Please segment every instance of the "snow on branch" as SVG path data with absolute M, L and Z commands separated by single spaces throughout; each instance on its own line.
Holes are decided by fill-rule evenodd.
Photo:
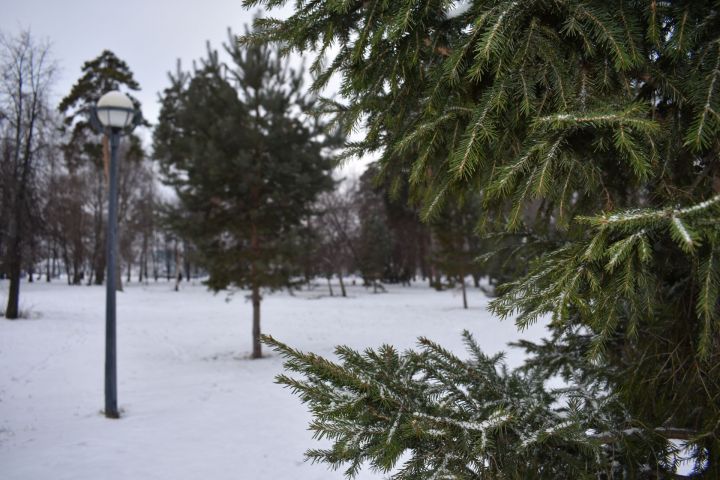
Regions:
M 630 428 L 619 432 L 603 432 L 590 434 L 588 437 L 603 444 L 608 444 L 615 443 L 625 437 L 641 434 L 643 431 L 638 428 Z M 653 432 L 669 440 L 691 440 L 699 433 L 689 429 L 669 427 L 657 427 Z

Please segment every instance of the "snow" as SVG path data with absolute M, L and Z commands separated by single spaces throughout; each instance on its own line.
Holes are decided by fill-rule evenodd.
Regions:
M 684 242 L 690 246 L 693 246 L 693 241 L 689 233 L 682 222 L 679 217 L 673 215 L 672 220 L 682 237 Z
M 438 423 L 453 424 L 465 430 L 485 432 L 489 428 L 496 428 L 500 425 L 508 420 L 510 416 L 499 412 L 495 412 L 486 420 L 478 422 L 476 421 L 462 421 L 447 417 L 437 417 L 418 412 L 414 412 L 414 417 L 427 419 Z
M 173 292 L 173 282 L 146 285 L 130 284 L 118 296 L 118 400 L 123 418 L 109 421 L 100 412 L 103 407 L 104 318 L 104 288 L 37 282 L 21 286 L 21 309 L 28 318 L 14 321 L 0 319 L 0 478 L 7 479 L 205 479 L 277 479 L 314 480 L 342 478 L 342 473 L 303 461 L 304 450 L 321 446 L 307 429 L 310 415 L 296 397 L 273 381 L 282 370 L 282 357 L 266 349 L 267 359 L 250 360 L 251 307 L 242 293 L 212 295 L 200 284 L 183 284 L 180 292 Z M 262 305 L 263 331 L 292 346 L 330 357 L 336 343 L 360 349 L 390 343 L 401 349 L 414 346 L 419 335 L 427 337 L 465 356 L 460 332 L 467 328 L 488 354 L 507 349 L 506 343 L 521 338 L 539 339 L 545 330 L 538 324 L 520 334 L 512 322 L 501 322 L 486 311 L 487 299 L 476 289 L 468 289 L 470 309 L 463 310 L 459 291 L 438 292 L 418 283 L 411 287 L 388 286 L 388 293 L 376 294 L 359 286 L 349 286 L 350 298 L 328 297 L 325 288 L 303 291 L 293 297 L 286 293 L 267 294 Z M 508 351 L 508 363 L 519 366 L 523 357 L 521 351 Z M 383 475 L 363 470 L 358 479 L 380 479 Z M 5 302 L 8 284 L 0 281 L 0 301 Z
M 710 207 L 715 204 L 720 202 L 720 195 L 717 195 L 707 200 L 690 207 L 678 210 L 675 212 L 680 215 L 695 213 L 698 211 L 706 209 Z
M 471 8 L 472 4 L 469 0 L 460 0 L 453 3 L 447 13 L 447 19 L 451 19 L 456 18 L 464 14 Z

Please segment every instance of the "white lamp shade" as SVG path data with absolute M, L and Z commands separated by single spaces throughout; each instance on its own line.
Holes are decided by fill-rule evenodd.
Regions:
M 135 113 L 134 106 L 129 97 L 120 91 L 110 91 L 103 95 L 99 100 L 97 104 L 97 113 L 99 121 L 106 127 L 115 128 L 126 128 L 131 124 Z

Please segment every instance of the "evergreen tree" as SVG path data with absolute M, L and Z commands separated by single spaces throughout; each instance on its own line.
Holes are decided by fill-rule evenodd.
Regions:
M 93 132 L 88 120 L 88 111 L 94 107 L 101 96 L 109 91 L 123 89 L 138 91 L 140 87 L 127 63 L 117 57 L 112 51 L 105 50 L 97 57 L 84 63 L 82 69 L 82 75 L 73 86 L 70 92 L 62 100 L 58 107 L 59 111 L 65 115 L 64 123 L 71 132 L 71 140 L 66 148 L 73 148 L 90 156 L 97 163 L 102 163 L 97 152 L 90 152 L 91 147 L 88 143 L 88 136 L 92 136 Z M 132 98 L 136 108 L 140 111 L 140 105 L 138 99 Z
M 82 170 L 88 171 L 89 188 L 93 194 L 90 202 L 93 218 L 92 227 L 91 276 L 98 285 L 103 283 L 106 263 L 105 252 L 105 227 L 104 214 L 106 193 L 105 188 L 106 167 L 103 160 L 103 149 L 107 150 L 107 138 L 103 139 L 104 144 L 99 141 L 89 122 L 89 113 L 103 94 L 113 90 L 139 91 L 140 87 L 128 65 L 109 50 L 104 50 L 99 56 L 83 64 L 81 76 L 60 103 L 58 109 L 64 116 L 65 130 L 69 132 L 69 139 L 63 147 L 67 167 L 71 176 L 81 175 Z M 133 136 L 131 143 L 134 152 L 141 146 L 139 139 Z M 137 111 L 141 110 L 140 102 L 130 95 Z M 124 160 L 129 161 L 143 158 L 142 154 L 136 154 Z M 143 120 L 144 125 L 150 125 Z
M 384 167 L 399 173 L 409 151 L 419 152 L 406 174 L 424 200 L 424 217 L 431 219 L 456 195 L 481 194 L 486 219 L 479 227 L 491 232 L 501 223 L 506 232 L 528 232 L 523 241 L 537 253 L 526 274 L 506 284 L 490 307 L 501 316 L 515 316 L 521 328 L 550 313 L 553 339 L 544 345 L 525 344 L 532 356 L 523 370 L 508 373 L 495 359 L 488 359 L 468 340 L 473 356 L 464 362 L 428 341 L 420 352 L 399 355 L 389 348 L 359 354 L 340 348 L 340 366 L 275 343 L 289 358 L 288 367 L 305 375 L 305 380 L 279 379 L 295 388 L 313 409 L 317 434 L 334 439 L 333 448 L 309 454 L 336 466 L 349 461 L 351 477 L 363 461 L 388 471 L 406 450 L 411 457 L 395 478 L 673 478 L 676 440 L 687 443 L 696 476 L 720 477 L 720 173 L 720 115 L 720 3 L 713 1 L 642 2 L 614 0 L 604 2 L 476 0 L 465 9 L 450 11 L 451 1 L 361 2 L 298 2 L 296 11 L 288 20 L 259 20 L 260 31 L 245 40 L 283 40 L 292 49 L 318 51 L 316 88 L 321 88 L 334 73 L 343 76 L 342 93 L 349 102 L 336 108 L 341 120 L 367 127 L 367 140 L 351 146 L 352 154 L 381 148 Z M 560 391 L 545 391 L 543 381 L 556 373 L 564 376 L 568 386 Z M 247 5 L 286 3 L 256 0 Z M 328 61 L 331 45 L 340 45 Z
M 386 277 L 388 281 L 408 284 L 415 278 L 419 269 L 423 275 L 427 275 L 427 265 L 428 259 L 424 257 L 429 249 L 430 228 L 419 220 L 417 206 L 411 199 L 407 183 L 390 181 L 390 177 L 378 175 L 375 179 L 383 198 L 388 227 L 392 234 L 392 247 L 391 262 L 388 266 Z
M 250 289 L 253 308 L 253 358 L 261 357 L 260 332 L 261 288 L 275 289 L 287 286 L 297 270 L 304 252 L 297 246 L 317 195 L 333 186 L 330 171 L 332 164 L 324 149 L 332 137 L 325 135 L 323 125 L 308 115 L 314 102 L 302 90 L 302 72 L 289 69 L 278 56 L 274 47 L 264 44 L 241 49 L 232 35 L 225 49 L 233 62 L 229 65 L 220 61 L 217 52 L 209 49 L 208 56 L 190 73 L 179 72 L 172 77 L 172 85 L 164 92 L 160 121 L 154 136 L 155 153 L 160 162 L 167 183 L 175 188 L 180 202 L 179 208 L 170 214 L 174 228 L 197 247 L 199 264 L 209 272 L 209 288 L 220 290 L 232 285 Z
M 425 274 L 427 267 L 424 254 L 428 249 L 426 244 L 429 237 L 428 228 L 419 221 L 416 207 L 412 204 L 406 182 L 395 182 L 381 172 L 377 163 L 371 163 L 360 178 L 357 194 L 356 193 L 360 226 L 357 266 L 368 284 L 378 281 L 407 284 L 415 277 L 418 270 Z
M 481 209 L 477 198 L 461 198 L 459 202 L 450 202 L 444 207 L 444 212 L 433 221 L 432 228 L 437 245 L 434 253 L 437 264 L 447 277 L 447 283 L 452 286 L 459 282 L 462 293 L 463 307 L 468 309 L 466 286 L 466 277 L 472 274 L 477 276 L 478 265 L 476 260 L 481 254 L 479 237 L 475 231 Z
M 356 201 L 358 206 L 359 228 L 357 243 L 357 263 L 356 267 L 360 272 L 366 286 L 373 285 L 373 291 L 377 293 L 381 281 L 386 280 L 389 272 L 394 268 L 392 254 L 394 239 L 388 224 L 388 219 L 382 192 L 377 187 L 374 180 L 376 170 L 371 164 L 360 178 Z

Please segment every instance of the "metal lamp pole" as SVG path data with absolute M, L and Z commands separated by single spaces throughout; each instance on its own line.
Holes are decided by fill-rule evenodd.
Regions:
M 118 165 L 117 155 L 120 133 L 118 128 L 110 128 L 110 151 L 108 213 L 107 238 L 106 311 L 106 337 L 105 360 L 105 416 L 109 418 L 120 418 L 117 406 L 117 377 L 116 354 L 116 265 L 117 243 L 117 187 Z
M 110 141 L 110 151 L 107 235 L 106 316 L 105 361 L 105 382 L 104 386 L 105 402 L 105 408 L 104 413 L 107 418 L 120 418 L 117 402 L 116 297 L 117 233 L 118 175 L 118 149 L 120 137 L 123 133 L 128 132 L 138 123 L 141 118 L 140 112 L 136 109 L 128 96 L 118 91 L 111 91 L 101 97 L 91 115 L 91 123 L 99 132 L 108 134 Z

